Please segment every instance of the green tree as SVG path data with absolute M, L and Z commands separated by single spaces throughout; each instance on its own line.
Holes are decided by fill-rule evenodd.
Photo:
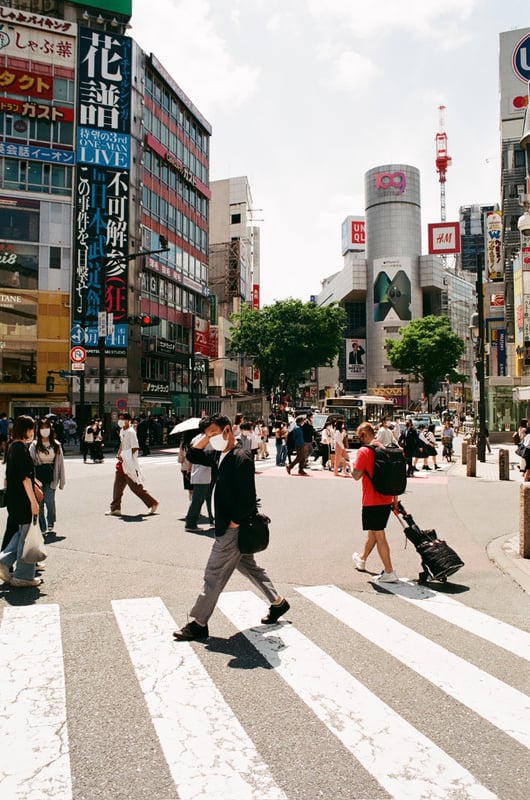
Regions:
M 300 300 L 290 298 L 259 309 L 246 306 L 232 318 L 236 326 L 231 331 L 230 349 L 235 352 L 248 355 L 260 371 L 262 388 L 269 394 L 279 387 L 282 374 L 285 389 L 291 397 L 295 395 L 298 384 L 308 370 L 315 366 L 331 364 L 343 345 L 343 332 L 346 322 L 345 310 L 335 304 L 322 307 L 309 302 L 304 303 Z
M 437 382 L 445 379 L 446 375 L 457 376 L 456 367 L 465 349 L 463 339 L 452 331 L 448 317 L 432 315 L 409 322 L 407 326 L 400 329 L 399 339 L 387 339 L 386 344 L 389 363 L 402 374 L 411 374 L 423 381 L 425 394 L 430 398 L 436 387 Z

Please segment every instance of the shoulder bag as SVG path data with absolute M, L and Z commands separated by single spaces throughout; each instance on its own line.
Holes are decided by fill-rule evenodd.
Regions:
M 269 530 L 270 518 L 264 514 L 256 512 L 240 522 L 238 534 L 238 548 L 242 554 L 251 554 L 265 550 L 268 546 L 269 542 Z

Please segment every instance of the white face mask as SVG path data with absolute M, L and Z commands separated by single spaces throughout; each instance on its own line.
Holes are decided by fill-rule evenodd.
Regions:
M 227 441 L 224 437 L 222 433 L 214 436 L 209 439 L 209 441 L 213 448 L 217 451 L 222 452 L 226 449 L 227 445 Z
M 119 419 L 117 424 L 119 428 L 123 428 L 125 424 L 125 421 L 123 419 Z
M 50 434 L 50 429 L 41 429 L 41 437 L 48 438 Z

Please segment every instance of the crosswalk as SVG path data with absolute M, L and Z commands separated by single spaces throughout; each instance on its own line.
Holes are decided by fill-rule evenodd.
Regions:
M 483 800 L 525 797 L 530 793 L 530 696 L 508 680 L 509 669 L 496 676 L 490 664 L 512 660 L 528 669 L 530 658 L 530 633 L 425 586 L 404 582 L 386 585 L 383 595 L 357 596 L 333 585 L 295 587 L 288 619 L 275 626 L 257 625 L 267 606 L 252 590 L 223 592 L 217 605 L 228 626 L 239 634 L 267 670 L 267 714 L 272 714 L 281 732 L 286 697 L 312 721 L 310 737 L 330 737 L 357 776 L 364 770 L 372 788 L 364 793 L 341 793 L 340 797 L 407 800 Z M 123 648 L 130 665 L 130 679 L 139 689 L 136 695 L 149 717 L 178 798 L 182 800 L 292 800 L 301 796 L 294 787 L 290 770 L 268 758 L 256 731 L 260 724 L 259 713 L 252 726 L 226 687 L 231 657 L 228 643 L 221 656 L 200 643 L 174 643 L 175 621 L 161 597 L 114 599 L 107 613 L 116 622 L 116 650 Z M 4 800 L 75 800 L 76 771 L 83 760 L 71 758 L 73 749 L 82 750 L 83 742 L 71 741 L 68 697 L 65 688 L 68 664 L 63 651 L 64 625 L 59 604 L 4 607 L 0 633 L 0 797 Z M 465 722 L 468 737 L 481 738 L 484 725 L 497 746 L 517 750 L 520 775 L 515 779 L 518 795 L 503 787 L 511 778 L 485 764 L 480 768 L 465 748 L 448 748 L 434 721 L 419 715 L 410 696 L 410 712 L 399 688 L 403 682 L 409 687 L 417 681 L 423 695 L 438 700 L 442 717 L 452 712 Z M 384 698 L 353 657 L 361 648 L 369 652 L 373 671 L 397 677 Z M 429 630 L 434 619 L 452 633 L 441 642 Z M 331 638 L 303 621 L 321 614 Z M 259 670 L 245 679 L 257 695 L 261 691 Z M 343 658 L 330 645 L 330 640 L 349 642 Z M 302 731 L 296 759 L 304 770 L 304 736 Z M 275 693 L 284 698 L 276 709 Z M 478 664 L 474 648 L 478 641 L 480 657 Z M 119 703 L 119 697 L 108 698 L 109 705 Z

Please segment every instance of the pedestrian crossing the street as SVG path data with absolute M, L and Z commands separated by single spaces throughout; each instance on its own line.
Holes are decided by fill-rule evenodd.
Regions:
M 292 593 L 290 618 L 273 627 L 259 624 L 267 605 L 252 591 L 223 592 L 216 613 L 254 651 L 267 670 L 267 712 L 275 721 L 275 735 L 281 737 L 285 715 L 292 712 L 284 697 L 291 696 L 293 708 L 314 720 L 310 733 L 340 751 L 358 777 L 364 770 L 372 784 L 365 794 L 343 788 L 340 797 L 407 800 L 481 800 L 527 797 L 530 790 L 530 696 L 490 672 L 495 658 L 530 661 L 530 634 L 431 588 L 401 581 L 384 587 L 384 593 L 356 596 L 336 586 L 299 586 Z M 250 726 L 226 688 L 226 681 L 243 678 L 233 667 L 230 638 L 220 650 L 201 643 L 174 642 L 172 632 L 178 626 L 160 596 L 113 600 L 107 615 L 115 624 L 115 650 L 124 652 L 136 702 L 151 721 L 154 737 L 174 785 L 174 798 L 190 800 L 287 800 L 302 797 L 293 787 L 291 770 L 267 757 L 255 735 L 260 719 Z M 83 741 L 76 741 L 64 681 L 68 676 L 67 635 L 59 604 L 4 607 L 0 631 L 0 799 L 5 800 L 73 800 Z M 325 630 L 337 640 L 373 649 L 373 670 L 398 674 L 408 683 L 421 682 L 424 695 L 430 685 L 447 716 L 456 706 L 471 739 L 481 736 L 483 725 L 507 747 L 518 748 L 521 771 L 509 794 L 503 792 L 502 764 L 480 770 L 464 749 L 442 747 L 434 721 L 407 712 L 407 704 L 397 700 L 402 683 L 396 678 L 392 693 L 383 700 L 364 675 L 329 650 L 330 641 L 317 625 L 304 628 L 303 621 L 318 614 L 326 620 Z M 457 655 L 449 637 L 442 646 L 429 625 L 434 618 L 451 630 L 461 645 Z M 479 667 L 461 648 L 472 641 L 488 656 Z M 261 669 L 244 678 L 258 695 Z M 304 770 L 304 735 L 296 753 L 298 770 Z M 120 696 L 106 699 L 111 707 L 120 701 Z

